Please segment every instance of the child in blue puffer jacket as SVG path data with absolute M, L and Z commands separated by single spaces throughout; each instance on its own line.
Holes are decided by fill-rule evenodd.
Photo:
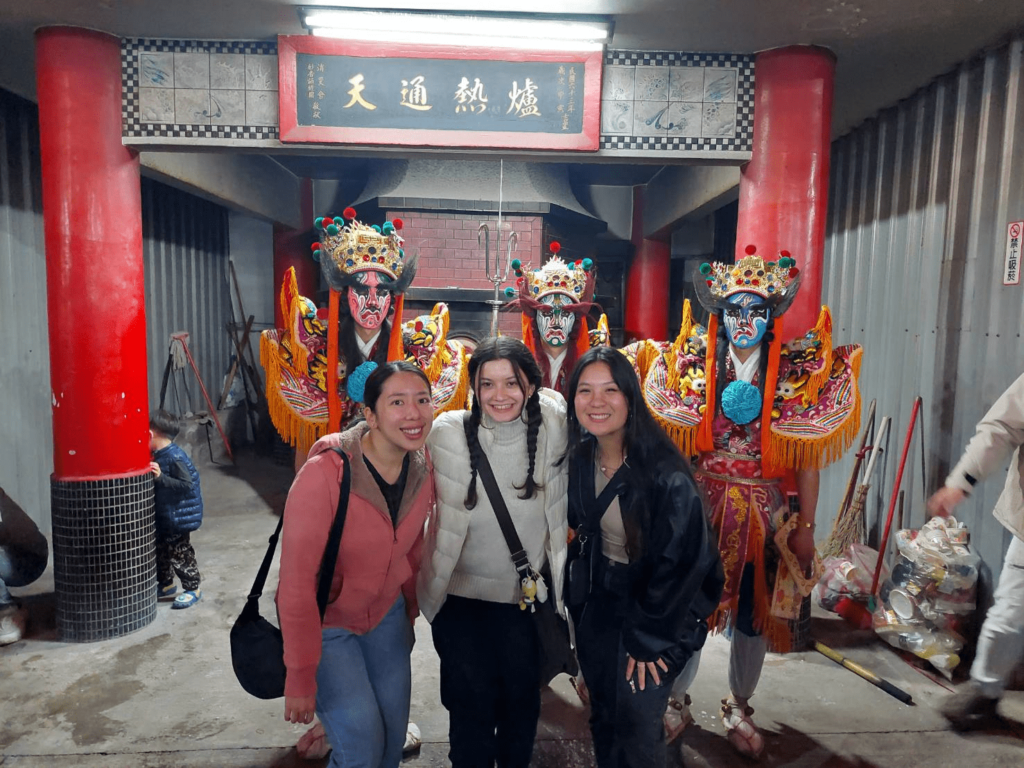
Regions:
M 174 581 L 175 572 L 180 580 L 183 592 L 175 598 L 172 609 L 184 609 L 193 605 L 203 597 L 200 587 L 201 578 L 194 550 L 190 541 L 190 533 L 201 526 L 203 511 L 203 505 L 198 472 L 184 451 L 173 442 L 179 431 L 178 419 L 163 409 L 150 416 L 150 446 L 153 460 L 150 465 L 154 474 L 156 527 L 156 546 L 158 597 L 164 599 L 174 596 L 177 590 Z

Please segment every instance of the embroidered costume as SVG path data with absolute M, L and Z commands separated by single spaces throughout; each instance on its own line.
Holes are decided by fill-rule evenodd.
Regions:
M 328 310 L 318 310 L 310 299 L 299 295 L 294 269 L 287 270 L 279 297 L 287 328 L 264 331 L 261 337 L 261 360 L 267 372 L 267 397 L 272 422 L 282 438 L 304 456 L 316 440 L 347 425 L 356 413 L 357 406 L 346 396 L 345 377 L 365 359 L 379 361 L 404 359 L 401 326 L 403 295 L 415 276 L 416 256 L 406 259 L 398 231 L 403 227 L 400 219 L 371 227 L 355 220 L 356 212 L 348 207 L 342 217 L 323 217 L 315 219 L 320 241 L 314 245 L 313 257 L 320 262 L 322 274 L 330 289 Z M 367 349 L 355 326 L 367 333 L 379 333 Z M 352 350 L 348 356 L 361 359 L 347 359 L 340 346 Z M 390 326 L 387 321 L 392 312 L 397 321 Z

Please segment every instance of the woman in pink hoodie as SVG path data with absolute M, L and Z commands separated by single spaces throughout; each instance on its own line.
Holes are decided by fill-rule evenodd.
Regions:
M 286 669 L 285 720 L 308 724 L 316 713 L 334 750 L 329 766 L 396 767 L 401 759 L 410 704 L 412 624 L 418 613 L 415 586 L 421 556 L 424 526 L 433 502 L 433 484 L 424 444 L 433 422 L 430 382 L 419 368 L 407 362 L 391 362 L 378 367 L 367 379 L 363 401 L 366 421 L 317 441 L 292 484 L 285 507 L 277 604 L 284 641 Z M 316 600 L 318 571 L 339 498 L 344 460 L 350 464 L 351 490 L 329 601 L 321 625 Z

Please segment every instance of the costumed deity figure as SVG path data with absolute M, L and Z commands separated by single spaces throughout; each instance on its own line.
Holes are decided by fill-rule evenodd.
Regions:
M 431 383 L 434 417 L 449 410 L 463 410 L 468 408 L 469 381 L 468 366 L 469 353 L 461 342 L 447 339 L 450 321 L 448 307 L 444 302 L 438 302 L 430 314 L 418 316 L 402 324 L 403 343 L 407 360 L 419 366 L 426 374 Z
M 357 221 L 355 209 L 346 208 L 342 217 L 320 217 L 314 222 L 320 239 L 312 252 L 330 289 L 329 306 L 326 314 L 298 292 L 294 269 L 289 269 L 284 279 L 280 298 L 286 329 L 264 331 L 261 337 L 261 360 L 267 373 L 267 397 L 272 422 L 284 440 L 297 449 L 297 460 L 304 458 L 312 444 L 323 435 L 343 429 L 357 413 L 356 405 L 347 396 L 345 384 L 347 375 L 364 361 L 382 362 L 404 359 L 401 326 L 403 295 L 415 276 L 416 257 L 405 258 L 400 219 L 370 226 Z
M 511 264 L 517 279 L 515 288 L 506 288 L 505 295 L 514 299 L 502 307 L 502 311 L 522 311 L 522 339 L 533 354 L 542 372 L 543 386 L 556 390 L 564 396 L 568 381 L 578 358 L 591 347 L 591 339 L 587 324 L 587 314 L 598 306 L 592 302 L 596 278 L 596 269 L 592 260 L 587 258 L 567 263 L 557 256 L 562 246 L 556 241 L 549 244 L 551 257 L 541 268 L 533 270 L 516 258 Z
M 759 679 L 766 651 L 787 652 L 791 646 L 790 622 L 799 616 L 802 600 L 812 589 L 820 563 L 815 555 L 813 531 L 820 469 L 839 458 L 855 438 L 860 422 L 860 398 L 857 385 L 862 349 L 857 345 L 832 348 L 830 311 L 823 306 L 816 327 L 788 344 L 782 344 L 782 316 L 795 299 L 801 274 L 785 250 L 776 261 L 765 261 L 749 245 L 737 264 L 703 264 L 695 281 L 698 298 L 711 315 L 708 328 L 695 324 L 688 300 L 684 306 L 682 328 L 674 343 L 638 342 L 624 350 L 642 377 L 644 396 L 651 411 L 685 454 L 697 457 L 695 476 L 706 496 L 727 580 L 720 604 L 708 621 L 711 632 L 724 631 L 731 635 L 730 696 L 723 701 L 723 719 L 731 743 L 744 755 L 755 757 L 763 751 L 763 738 L 751 719 L 749 702 Z M 680 732 L 688 716 L 685 693 L 697 671 L 695 659 L 677 679 L 665 722 L 669 727 L 674 716 Z M 791 514 L 779 483 L 786 479 L 796 487 L 800 513 Z

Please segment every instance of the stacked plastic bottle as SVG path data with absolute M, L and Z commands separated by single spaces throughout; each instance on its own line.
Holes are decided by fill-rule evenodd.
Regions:
M 899 530 L 895 536 L 899 555 L 890 575 L 879 591 L 880 601 L 874 612 L 873 625 L 877 634 L 892 646 L 909 651 L 926 660 L 949 678 L 960 661 L 959 652 L 964 646 L 963 627 L 975 610 L 979 557 L 968 548 L 968 529 L 953 518 L 935 517 L 919 530 Z

